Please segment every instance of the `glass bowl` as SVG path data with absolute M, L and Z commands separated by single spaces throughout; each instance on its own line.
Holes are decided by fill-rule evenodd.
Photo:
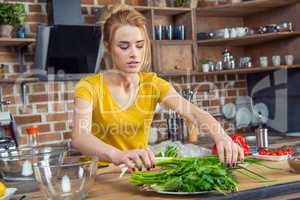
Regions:
M 57 164 L 63 159 L 64 155 L 67 151 L 67 148 L 61 147 L 40 147 L 32 148 L 28 147 L 28 148 L 15 149 L 8 151 L 4 151 L 0 152 L 0 173 L 2 177 L 5 181 L 34 181 L 35 179 L 33 169 L 33 164 L 40 161 L 44 160 L 48 160 L 52 164 Z
M 97 157 L 90 157 L 86 160 L 86 156 L 66 156 L 60 164 L 53 165 L 44 161 L 39 162 L 34 165 L 34 170 L 36 179 L 38 183 L 40 189 L 42 193 L 46 195 L 48 199 L 53 200 L 81 200 L 85 198 L 94 181 L 96 173 L 97 163 Z
M 290 170 L 296 173 L 300 173 L 300 146 L 294 146 L 294 151 L 293 153 L 289 155 L 288 160 L 289 167 L 292 169 Z

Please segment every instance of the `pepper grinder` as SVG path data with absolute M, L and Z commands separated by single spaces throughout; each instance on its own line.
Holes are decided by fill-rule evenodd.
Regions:
M 263 122 L 262 117 L 262 116 L 259 112 L 259 125 L 257 129 L 256 130 L 256 143 L 258 150 L 264 149 L 268 148 L 268 130 Z

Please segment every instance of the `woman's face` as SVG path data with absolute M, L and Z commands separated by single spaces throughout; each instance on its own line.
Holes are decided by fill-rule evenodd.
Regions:
M 145 52 L 145 37 L 142 31 L 138 27 L 129 25 L 125 25 L 120 27 L 116 30 L 111 43 L 110 48 L 110 52 L 112 57 L 113 67 L 116 69 L 126 73 L 136 73 L 140 71 L 142 64 L 142 60 L 144 56 Z

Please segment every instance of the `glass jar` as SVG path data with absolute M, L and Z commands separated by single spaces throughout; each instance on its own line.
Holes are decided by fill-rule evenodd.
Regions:
M 296 173 L 300 173 L 300 146 L 296 146 L 295 145 L 294 150 L 292 154 L 291 153 L 288 159 L 288 163 L 291 169 L 291 171 L 295 172 Z
M 36 147 L 38 144 L 37 133 L 38 135 L 38 128 L 34 127 L 31 127 L 26 129 L 27 137 L 27 145 L 32 147 Z

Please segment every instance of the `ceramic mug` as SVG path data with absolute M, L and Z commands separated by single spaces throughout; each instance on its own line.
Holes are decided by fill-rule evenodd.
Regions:
M 293 65 L 294 61 L 294 56 L 292 55 L 286 55 L 285 58 L 285 64 L 288 65 Z
M 281 64 L 281 57 L 278 55 L 274 55 L 276 56 L 272 56 L 272 62 L 274 66 L 280 66 Z
M 247 35 L 249 31 L 250 30 L 246 27 L 237 27 L 236 30 L 238 38 L 239 37 L 243 37 Z
M 205 72 L 209 72 L 210 68 L 210 65 L 208 64 L 202 64 L 202 71 Z
M 258 59 L 260 59 L 260 63 L 261 67 L 268 67 L 268 57 L 264 56 L 263 56 Z

